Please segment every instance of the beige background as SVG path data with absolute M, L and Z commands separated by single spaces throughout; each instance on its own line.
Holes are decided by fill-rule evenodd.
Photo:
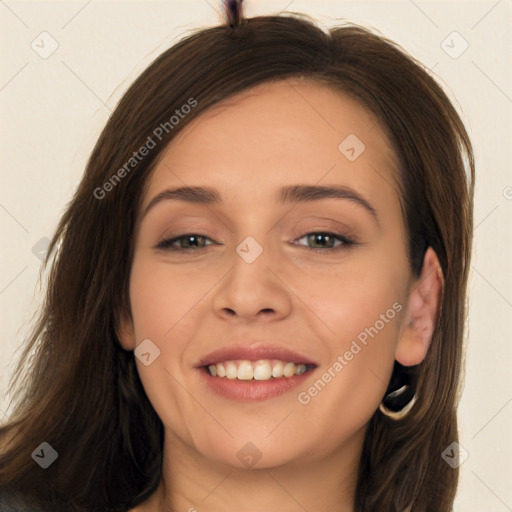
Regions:
M 151 60 L 191 29 L 221 22 L 218 0 L 156 1 L 95 1 L 25 2 L 7 0 L 0 2 L 0 29 L 2 48 L 0 72 L 1 143 L 0 220 L 2 239 L 0 286 L 1 329 L 0 352 L 0 418 L 9 413 L 5 390 L 20 346 L 41 293 L 37 286 L 41 252 L 80 179 L 86 160 L 103 125 L 123 92 Z M 469 284 L 470 296 L 469 329 L 465 387 L 460 409 L 461 444 L 469 455 L 461 467 L 461 484 L 455 508 L 456 512 L 490 510 L 497 512 L 512 511 L 512 379 L 510 370 L 512 359 L 512 241 L 511 113 L 512 109 L 511 32 L 512 0 L 436 2 L 419 1 L 356 1 L 247 0 L 246 16 L 274 13 L 284 9 L 310 14 L 328 27 L 342 18 L 374 28 L 397 42 L 432 69 L 452 99 L 456 99 L 476 148 L 477 176 L 475 215 L 475 248 Z M 466 43 L 470 46 L 457 58 L 453 58 Z M 446 53 L 444 39 L 453 48 Z M 48 57 L 53 44 L 59 47 Z

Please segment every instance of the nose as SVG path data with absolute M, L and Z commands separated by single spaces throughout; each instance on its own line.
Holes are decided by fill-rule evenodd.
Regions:
M 270 248 L 259 244 L 253 237 L 247 237 L 238 247 L 232 258 L 231 268 L 227 272 L 216 289 L 213 304 L 216 314 L 224 318 L 237 319 L 241 321 L 253 321 L 259 319 L 273 321 L 284 318 L 290 314 L 293 294 L 289 286 L 277 256 Z

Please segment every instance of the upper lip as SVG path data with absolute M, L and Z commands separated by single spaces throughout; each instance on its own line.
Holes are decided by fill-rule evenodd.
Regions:
M 198 368 L 230 360 L 248 360 L 271 359 L 277 359 L 298 364 L 315 365 L 317 364 L 306 356 L 300 354 L 284 347 L 265 343 L 266 344 L 250 345 L 235 344 L 212 351 L 205 356 L 201 358 L 196 366 Z

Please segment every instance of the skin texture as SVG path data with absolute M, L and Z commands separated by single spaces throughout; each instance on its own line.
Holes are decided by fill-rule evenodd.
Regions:
M 420 363 L 425 357 L 438 316 L 443 280 L 435 252 L 427 250 L 421 279 L 413 279 L 407 259 L 408 248 L 396 184 L 398 170 L 394 152 L 374 116 L 353 100 L 325 86 L 296 79 L 261 85 L 216 106 L 192 122 L 168 147 L 151 176 L 141 211 L 164 189 L 181 186 L 212 186 L 223 195 L 222 205 L 202 205 L 179 201 L 163 201 L 153 207 L 137 225 L 130 289 L 132 321 L 125 315 L 119 335 L 123 347 L 131 351 L 147 337 L 160 348 L 160 356 L 149 366 L 136 362 L 146 393 L 165 426 L 163 479 L 156 493 L 133 511 L 193 510 L 204 511 L 237 510 L 241 512 L 319 510 L 352 511 L 357 469 L 367 422 L 378 408 L 386 389 L 395 359 L 406 366 Z M 237 402 L 217 395 L 202 386 L 196 365 L 200 357 L 229 344 L 234 340 L 257 344 L 276 343 L 306 355 L 318 365 L 304 384 L 280 396 L 257 402 Z M 284 185 L 345 185 L 365 197 L 378 214 L 378 222 L 363 206 L 346 199 L 324 199 L 292 205 L 275 202 L 275 191 Z M 300 404 L 296 396 L 316 382 L 365 329 L 373 325 L 397 302 L 402 308 L 308 404 Z M 197 250 L 186 236 L 176 247 L 193 247 L 184 255 L 154 248 L 163 239 L 188 234 L 202 235 Z M 350 161 L 337 147 L 350 134 L 356 134 L 366 148 L 355 161 Z M 264 250 L 250 265 L 236 253 L 237 246 L 250 235 Z M 335 252 L 341 241 L 307 239 L 307 234 L 329 231 L 353 237 L 356 243 Z M 236 454 L 249 441 L 263 454 L 256 465 L 248 469 Z

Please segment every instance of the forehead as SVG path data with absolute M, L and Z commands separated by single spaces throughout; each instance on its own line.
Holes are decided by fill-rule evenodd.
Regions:
M 373 114 L 353 99 L 323 84 L 292 79 L 260 85 L 221 102 L 199 116 L 174 138 L 164 152 L 150 179 L 149 186 L 143 205 L 148 203 L 152 196 L 171 186 L 204 185 L 218 188 L 226 202 L 245 203 L 249 200 L 268 201 L 279 187 L 292 184 L 340 184 L 354 189 L 381 202 L 398 198 L 394 181 L 398 172 L 394 150 Z

